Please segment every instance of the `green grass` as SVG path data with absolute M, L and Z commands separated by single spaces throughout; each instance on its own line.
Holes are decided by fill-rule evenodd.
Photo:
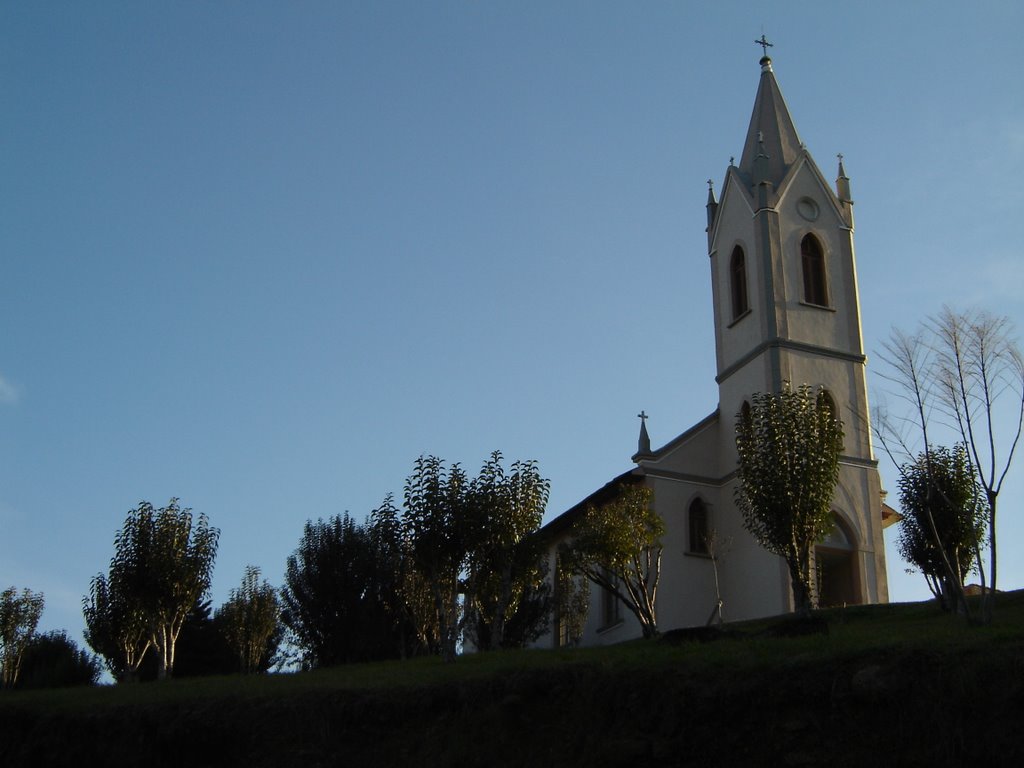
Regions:
M 1024 764 L 1023 736 L 1017 732 L 1024 712 L 1024 592 L 1001 594 L 993 626 L 971 626 L 926 604 L 853 607 L 820 612 L 828 633 L 779 638 L 777 619 L 730 625 L 728 636 L 711 642 L 636 641 L 606 648 L 522 651 L 469 655 L 448 666 L 433 658 L 343 667 L 309 673 L 255 677 L 220 677 L 87 689 L 0 694 L 0 765 L 294 765 L 397 765 L 416 760 L 420 765 L 620 765 L 643 761 L 669 765 L 829 764 L 858 766 L 887 754 L 884 764 L 917 765 Z

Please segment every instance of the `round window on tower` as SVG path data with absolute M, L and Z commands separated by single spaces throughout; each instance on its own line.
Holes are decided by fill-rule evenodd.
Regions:
M 815 201 L 808 197 L 802 197 L 797 203 L 797 211 L 801 217 L 808 221 L 815 221 L 819 215 L 819 207 Z

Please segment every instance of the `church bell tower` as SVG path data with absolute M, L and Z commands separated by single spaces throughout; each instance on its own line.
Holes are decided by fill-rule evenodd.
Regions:
M 881 488 L 872 448 L 853 236 L 854 220 L 850 186 L 840 154 L 835 187 L 828 183 L 799 137 L 767 54 L 767 41 L 761 38 L 766 53 L 760 61 L 760 80 L 739 163 L 729 162 L 719 200 L 709 188 L 707 232 L 712 281 L 719 409 L 723 423 L 733 423 L 744 402 L 757 392 L 779 392 L 785 383 L 825 388 L 844 425 L 844 446 L 835 504 L 840 533 L 862 560 L 854 569 L 860 581 L 850 592 L 885 593 L 884 555 L 881 533 Z

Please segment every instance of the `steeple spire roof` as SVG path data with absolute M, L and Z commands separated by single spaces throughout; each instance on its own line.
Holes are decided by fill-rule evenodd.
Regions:
M 653 455 L 651 449 L 651 441 L 646 426 L 646 422 L 648 415 L 642 410 L 638 416 L 641 420 L 640 432 L 638 442 L 638 448 L 637 452 L 633 457 L 633 461 L 639 461 L 640 459 L 649 458 Z
M 740 174 L 751 183 L 769 182 L 776 187 L 803 150 L 793 121 L 774 75 L 770 58 L 766 55 L 761 58 L 761 77 L 739 167 Z M 764 46 L 764 41 L 755 41 Z

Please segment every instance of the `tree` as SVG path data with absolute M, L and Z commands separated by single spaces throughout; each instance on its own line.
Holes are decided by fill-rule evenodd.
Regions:
M 78 647 L 65 631 L 53 631 L 32 637 L 26 647 L 22 658 L 21 669 L 16 685 L 20 689 L 32 689 L 96 685 L 103 669 L 99 658 Z
M 997 572 L 996 510 L 998 496 L 1009 469 L 1024 426 L 1024 359 L 1012 336 L 1013 328 L 1008 318 L 994 316 L 982 311 L 957 313 L 947 307 L 932 322 L 932 332 L 937 344 L 937 364 L 940 401 L 955 418 L 962 440 L 969 450 L 986 496 L 988 511 L 990 590 L 983 599 L 983 619 L 990 623 L 992 615 L 991 593 L 996 590 Z M 997 416 L 996 409 L 1004 398 L 1009 400 L 1008 419 Z M 1005 456 L 1000 458 L 999 449 L 1005 449 Z
M 404 491 L 404 508 L 401 523 L 412 561 L 430 595 L 441 657 L 448 662 L 455 661 L 461 623 L 462 573 L 467 564 L 471 526 L 468 494 L 469 484 L 465 473 L 457 463 L 448 470 L 442 460 L 434 456 L 420 456 L 416 461 L 414 471 L 406 480 Z
M 737 414 L 736 443 L 739 458 L 735 498 L 743 517 L 745 527 L 765 549 L 784 558 L 790 574 L 795 611 L 808 616 L 813 603 L 811 573 L 811 555 L 814 544 L 826 535 L 832 526 L 831 502 L 838 479 L 838 462 L 843 436 L 842 428 L 824 391 L 814 392 L 806 383 L 794 391 L 787 382 L 780 393 L 755 393 L 749 406 Z
M 0 593 L 0 687 L 12 688 L 17 682 L 24 653 L 33 637 L 44 607 L 44 593 L 23 589 L 20 594 L 13 585 Z
M 561 548 L 560 554 L 564 562 L 574 571 L 605 590 L 623 603 L 638 618 L 644 638 L 654 638 L 658 633 L 656 614 L 656 598 L 661 568 L 662 546 L 661 539 L 665 531 L 664 522 L 652 507 L 653 491 L 644 485 L 621 484 L 613 500 L 606 504 L 590 506 L 574 530 L 572 541 Z
M 440 653 L 440 644 L 433 600 L 427 583 L 416 568 L 410 537 L 403 526 L 400 512 L 395 504 L 393 494 L 388 494 L 381 506 L 371 512 L 368 529 L 377 557 L 376 599 L 389 617 L 399 657 L 405 658 L 418 652 Z
M 232 648 L 226 636 L 223 623 L 213 613 L 211 600 L 201 599 L 193 605 L 181 627 L 175 650 L 174 678 L 180 679 L 218 675 L 240 674 L 243 670 L 236 650 Z M 142 662 L 136 674 L 136 679 L 140 681 L 158 680 L 159 660 L 155 654 L 148 654 Z M 265 671 L 271 663 L 270 656 L 275 653 L 280 639 L 279 633 L 270 639 L 259 671 Z
M 988 505 L 965 446 L 957 445 L 951 450 L 945 447 L 933 447 L 927 453 L 922 452 L 912 464 L 900 468 L 899 485 L 902 515 L 897 545 L 900 555 L 924 575 L 930 589 L 946 610 L 954 610 L 958 607 L 956 596 L 962 593 L 965 577 L 974 567 L 980 567 L 976 557 L 985 528 Z
M 200 598 L 192 607 L 182 624 L 175 651 L 174 677 L 180 679 L 206 676 L 235 674 L 242 671 L 236 654 L 226 638 L 221 625 L 213 615 L 212 601 Z M 158 660 L 151 655 L 141 666 L 139 680 L 157 680 L 159 669 Z
M 541 525 L 551 482 L 542 478 L 535 461 L 516 461 L 507 473 L 502 465 L 502 454 L 495 450 L 482 467 L 480 473 L 470 484 L 468 513 L 470 517 L 465 607 L 469 632 L 477 648 L 481 650 L 524 646 L 546 631 L 550 609 L 550 588 L 546 581 L 546 570 L 542 563 L 543 543 L 532 535 Z
M 996 513 L 998 496 L 1011 465 L 1024 427 L 1024 360 L 1013 337 L 1014 329 L 1010 320 L 977 309 L 959 313 L 946 306 L 939 314 L 928 319 L 911 335 L 895 328 L 885 348 L 886 378 L 897 386 L 897 395 L 911 407 L 911 416 L 892 416 L 880 410 L 876 415 L 875 428 L 881 444 L 897 467 L 913 464 L 918 444 L 927 457 L 933 428 L 936 413 L 952 423 L 960 441 L 967 447 L 987 502 L 989 583 L 986 589 L 984 571 L 980 568 L 983 590 L 982 621 L 992 621 L 992 599 L 997 579 Z M 962 612 L 969 608 L 960 598 Z M 950 572 L 950 584 L 956 580 Z
M 574 571 L 565 554 L 559 551 L 556 555 L 554 607 L 557 637 L 559 646 L 577 647 L 582 638 L 589 609 L 590 597 L 590 581 L 585 578 L 580 578 Z
M 260 569 L 250 565 L 246 567 L 241 586 L 229 592 L 229 598 L 216 614 L 216 618 L 231 646 L 237 652 L 242 671 L 247 674 L 260 671 L 268 649 L 268 643 L 278 630 L 281 610 L 276 591 L 266 580 L 260 582 Z
M 138 680 L 138 672 L 152 643 L 147 618 L 136 596 L 122 591 L 125 585 L 121 579 L 111 580 L 103 574 L 99 574 L 90 581 L 90 593 L 83 598 L 83 613 L 86 625 L 85 638 L 90 647 L 103 658 L 106 666 L 116 681 L 124 682 Z
M 158 509 L 144 501 L 128 513 L 123 528 L 115 538 L 115 554 L 111 561 L 109 576 L 100 575 L 93 579 L 90 594 L 84 599 L 89 644 L 101 654 L 115 653 L 114 668 L 123 664 L 129 678 L 136 672 L 150 644 L 158 653 L 158 679 L 165 679 L 173 674 L 176 644 L 183 624 L 196 602 L 208 593 L 220 530 L 210 527 L 205 514 L 194 520 L 190 509 L 180 507 L 175 497 L 166 506 Z
M 307 521 L 299 547 L 287 560 L 285 584 L 281 591 L 282 621 L 292 634 L 293 640 L 303 654 L 303 664 L 308 667 L 320 667 L 393 657 L 396 649 L 387 608 L 377 600 L 379 567 L 374 543 L 367 528 L 358 524 L 346 513 L 326 520 Z

